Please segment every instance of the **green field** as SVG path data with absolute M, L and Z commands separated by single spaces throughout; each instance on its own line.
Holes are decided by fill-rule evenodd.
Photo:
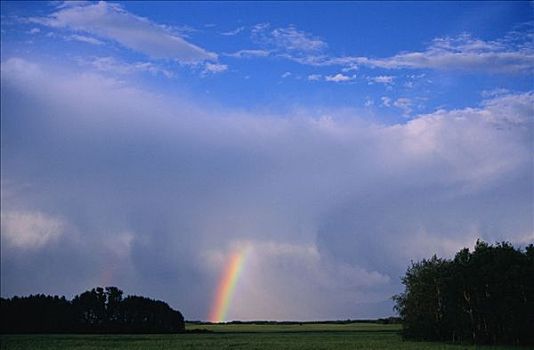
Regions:
M 350 349 L 404 349 L 425 350 L 440 349 L 447 350 L 478 349 L 491 350 L 512 349 L 508 347 L 477 347 L 424 342 L 408 342 L 402 341 L 398 333 L 399 325 L 387 325 L 368 323 L 351 323 L 349 324 L 292 324 L 287 325 L 271 324 L 267 325 L 245 324 L 231 324 L 207 325 L 187 324 L 187 330 L 208 330 L 212 333 L 191 333 L 171 335 L 4 335 L 0 337 L 2 350 L 29 349 L 37 350 L 68 349 L 86 350 L 107 349 L 145 349 L 149 350 L 178 349 L 287 349 L 333 349 L 337 350 Z

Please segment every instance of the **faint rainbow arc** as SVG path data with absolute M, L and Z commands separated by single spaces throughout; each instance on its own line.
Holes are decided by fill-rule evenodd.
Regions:
M 225 321 L 227 312 L 232 300 L 233 294 L 243 268 L 246 259 L 247 251 L 248 250 L 244 249 L 232 254 L 226 266 L 225 267 L 217 288 L 214 302 L 208 319 L 212 322 L 220 322 Z

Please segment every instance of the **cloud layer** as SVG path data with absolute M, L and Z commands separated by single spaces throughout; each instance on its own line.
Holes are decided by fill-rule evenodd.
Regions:
M 308 53 L 304 55 L 294 55 L 290 53 L 282 56 L 302 64 L 314 66 L 342 66 L 346 70 L 356 70 L 360 66 L 390 70 L 395 69 L 426 69 L 452 71 L 497 73 L 516 74 L 521 73 L 530 74 L 534 73 L 534 48 L 533 41 L 534 31 L 531 23 L 525 23 L 521 31 L 510 31 L 504 37 L 493 41 L 478 39 L 467 33 L 462 34 L 455 37 L 435 37 L 423 51 L 409 51 L 401 52 L 389 57 L 380 58 L 351 55 L 337 57 L 331 54 L 324 54 Z
M 158 25 L 144 18 L 132 14 L 123 9 L 120 5 L 102 1 L 97 3 L 81 3 L 73 6 L 61 7 L 55 12 L 44 18 L 32 18 L 31 21 L 56 28 L 66 28 L 76 31 L 91 34 L 103 39 L 112 40 L 125 47 L 157 59 L 171 59 L 186 63 L 192 63 L 206 61 L 213 61 L 217 60 L 217 55 L 187 41 L 164 26 Z M 72 36 L 73 40 L 79 40 L 95 44 L 101 43 L 99 39 L 76 34 Z
M 300 110 L 285 116 L 209 108 L 173 95 L 157 96 L 130 82 L 93 74 L 68 71 L 15 58 L 2 62 L 2 295 L 42 292 L 75 293 L 98 284 L 117 284 L 127 291 L 164 299 L 184 312 L 188 319 L 206 319 L 223 262 L 233 249 L 247 243 L 253 252 L 237 291 L 238 298 L 229 314 L 231 318 L 312 319 L 385 316 L 392 314 L 390 296 L 400 290 L 399 277 L 411 260 L 436 254 L 449 255 L 459 248 L 472 245 L 478 236 L 491 241 L 504 239 L 522 243 L 534 240 L 532 170 L 533 93 L 498 94 L 469 109 L 439 110 L 400 124 L 383 124 L 360 118 L 355 111 L 332 110 L 325 114 Z
M 533 73 L 534 49 L 530 36 L 519 32 L 516 37 L 520 42 L 510 42 L 509 37 L 496 41 L 486 41 L 474 38 L 467 33 L 454 38 L 448 37 L 434 39 L 426 50 L 418 52 L 403 52 L 388 58 L 379 59 L 362 57 L 354 59 L 354 63 L 368 66 L 389 69 L 399 69 L 403 68 L 478 71 L 490 71 L 501 73 L 525 72 L 529 74 Z

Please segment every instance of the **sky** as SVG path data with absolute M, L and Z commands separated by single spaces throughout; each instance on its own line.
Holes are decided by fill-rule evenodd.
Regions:
M 534 72 L 534 4 L 526 1 L 428 2 L 1 2 L 1 296 L 42 293 L 72 296 L 96 286 L 117 286 L 127 293 L 164 300 L 191 320 L 207 320 L 214 307 L 217 288 L 231 257 L 240 251 L 248 251 L 228 304 L 226 320 L 314 320 L 387 317 L 394 314 L 392 296 L 402 291 L 401 277 L 411 262 L 436 255 L 450 258 L 462 247 L 472 247 L 478 238 L 491 242 L 507 240 L 520 247 L 534 242 L 534 162 L 533 158 Z

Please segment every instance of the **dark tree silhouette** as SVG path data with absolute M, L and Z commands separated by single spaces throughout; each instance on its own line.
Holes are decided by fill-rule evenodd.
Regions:
M 172 309 L 164 302 L 137 296 L 129 296 L 123 299 L 123 292 L 115 287 L 98 287 L 75 296 L 71 302 L 64 297 L 39 295 L 31 295 L 27 297 L 14 297 L 10 299 L 1 298 L 1 333 L 170 333 L 183 332 L 185 328 L 184 318 L 180 312 Z
M 143 331 L 149 333 L 157 333 L 161 332 L 168 333 L 176 332 L 176 325 L 181 325 L 180 331 L 184 331 L 184 320 L 181 314 L 172 310 L 165 302 L 151 300 L 145 297 L 133 296 L 128 296 L 122 303 L 122 313 L 123 325 L 129 332 L 136 333 Z
M 530 245 L 523 251 L 506 242 L 499 243 L 493 246 L 478 240 L 473 252 L 463 249 L 451 260 L 434 257 L 414 263 L 410 266 L 402 280 L 406 290 L 401 294 L 394 296 L 397 310 L 402 318 L 403 326 L 403 335 L 407 338 L 461 342 L 467 341 L 479 344 L 534 344 L 534 333 L 531 328 L 534 323 L 534 245 Z
M 14 297 L 10 299 L 1 298 L 0 304 L 1 316 L 2 333 L 62 333 L 71 330 L 73 318 L 72 310 L 69 302 L 63 297 L 53 296 L 47 296 L 40 294 L 27 297 Z

